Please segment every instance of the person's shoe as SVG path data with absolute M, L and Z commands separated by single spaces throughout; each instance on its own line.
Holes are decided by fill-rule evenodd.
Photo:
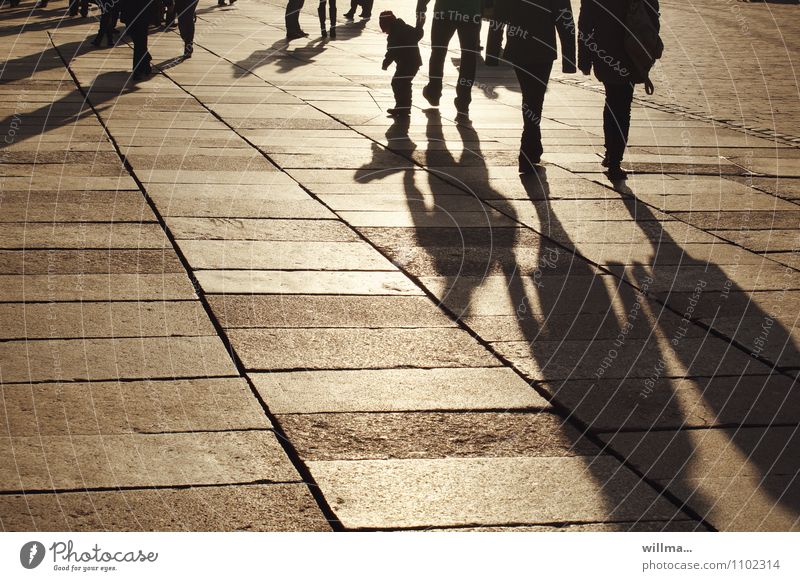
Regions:
M 309 35 L 303 31 L 302 30 L 299 30 L 295 31 L 287 32 L 286 39 L 289 40 L 293 40 L 308 37 Z
M 48 0 L 40 0 L 35 4 L 35 8 L 46 8 L 48 4 Z
M 91 41 L 91 44 L 96 47 L 100 47 L 102 42 L 102 35 L 98 34 L 95 38 L 95 39 Z
M 388 116 L 396 118 L 399 117 L 406 117 L 410 116 L 410 107 L 397 107 L 393 108 L 387 109 Z
M 336 27 L 332 25 L 329 32 L 331 40 L 332 39 L 336 39 Z
M 628 176 L 628 172 L 621 168 L 620 164 L 612 164 L 608 166 L 608 170 L 605 172 L 610 181 L 618 181 L 625 180 Z
M 525 175 L 536 173 L 539 171 L 541 159 L 539 158 L 529 158 L 525 157 L 524 159 L 520 159 L 519 164 L 518 170 L 520 174 Z
M 193 51 L 193 44 L 191 43 L 186 43 L 184 49 L 183 59 L 188 59 L 192 57 Z
M 322 38 L 326 38 L 328 37 L 328 33 L 326 29 L 324 28 L 325 27 L 321 28 L 321 34 Z
M 78 10 L 75 8 L 70 8 L 68 12 L 68 15 L 73 17 L 78 15 Z M 41 3 L 37 6 L 41 5 L 42 7 L 46 6 L 46 2 L 45 4 L 41 4 Z
M 422 93 L 424 98 L 429 102 L 431 106 L 438 107 L 440 102 L 441 95 L 435 94 L 432 88 L 427 84 L 423 89 Z
M 224 6 L 226 5 L 225 0 L 218 0 L 218 6 Z
M 19 6 L 21 0 L 10 0 L 10 7 L 13 8 Z
M 370 19 L 371 17 L 371 12 L 363 12 L 360 14 L 360 18 L 365 19 Z
M 88 7 L 84 8 L 81 8 L 80 13 L 83 18 L 89 17 L 88 16 Z
M 231 5 L 231 6 L 238 0 L 227 0 L 229 1 L 229 5 Z
M 355 12 L 351 10 L 343 14 L 343 17 L 348 20 L 354 20 L 355 14 Z

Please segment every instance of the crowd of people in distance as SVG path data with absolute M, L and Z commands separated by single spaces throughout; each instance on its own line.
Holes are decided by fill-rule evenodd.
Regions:
M 627 144 L 635 85 L 642 83 L 649 94 L 654 90 L 648 73 L 663 49 L 659 35 L 659 0 L 581 0 L 577 26 L 568 0 L 434 0 L 431 17 L 428 80 L 421 93 L 431 107 L 438 107 L 444 91 L 444 65 L 452 38 L 457 35 L 461 53 L 454 102 L 459 123 L 469 122 L 469 111 L 481 46 L 481 24 L 488 22 L 485 65 L 509 64 L 514 69 L 522 95 L 523 128 L 519 159 L 520 174 L 536 172 L 543 154 L 541 123 L 545 94 L 560 47 L 562 73 L 594 74 L 606 89 L 603 116 L 605 155 L 602 163 L 611 179 L 623 179 L 626 174 L 621 165 Z M 100 9 L 99 29 L 91 44 L 114 46 L 118 19 L 125 23 L 125 32 L 133 44 L 133 78 L 139 81 L 153 73 L 147 43 L 150 26 L 177 27 L 184 44 L 183 59 L 192 58 L 198 0 L 93 0 Z M 382 68 L 396 67 L 391 83 L 396 104 L 386 112 L 396 118 L 410 117 L 412 109 L 413 81 L 423 64 L 419 44 L 424 35 L 430 0 L 417 0 L 413 26 L 389 11 L 381 12 L 378 25 L 387 36 L 387 49 Z M 286 40 L 290 41 L 308 36 L 299 23 L 305 0 L 288 0 L 285 12 Z M 318 15 L 322 38 L 336 39 L 337 15 L 336 0 L 319 0 Z M 360 7 L 360 18 L 371 19 L 374 0 L 352 0 L 344 18 L 352 21 Z M 89 15 L 89 0 L 67 0 L 69 15 Z M 11 8 L 19 5 L 21 0 L 4 0 Z M 49 0 L 38 0 L 36 7 L 46 7 Z M 216 0 L 221 7 L 226 0 Z

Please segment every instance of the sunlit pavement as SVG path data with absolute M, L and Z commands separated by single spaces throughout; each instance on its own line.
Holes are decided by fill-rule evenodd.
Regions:
M 702 22 L 682 4 L 663 2 L 666 54 L 652 99 L 638 91 L 626 167 L 634 171 L 625 183 L 611 184 L 602 173 L 602 96 L 592 78 L 555 74 L 544 105 L 544 170 L 521 181 L 516 168 L 522 118 L 513 70 L 480 66 L 469 125 L 454 123 L 453 86 L 446 87 L 441 110 L 428 109 L 415 81 L 415 108 L 408 124 L 395 123 L 384 113 L 393 103 L 388 74 L 379 67 L 386 47 L 376 21 L 340 22 L 336 41 L 319 38 L 315 3 L 308 2 L 301 21 L 310 38 L 285 43 L 282 2 L 243 0 L 224 8 L 206 0 L 199 7 L 194 57 L 182 63 L 178 32 L 152 32 L 149 42 L 159 73 L 137 84 L 129 80 L 131 47 L 92 48 L 97 20 L 65 17 L 61 1 L 32 13 L 30 2 L 0 11 L 2 146 L 0 220 L 0 390 L 0 523 L 5 530 L 279 530 L 382 529 L 647 530 L 791 530 L 800 527 L 798 350 L 800 181 L 800 102 L 787 51 L 764 30 L 722 76 L 712 79 L 714 53 L 682 66 Z M 797 20 L 797 5 L 742 4 L 740 12 L 757 23 Z M 744 88 L 748 53 L 785 64 Z M 743 23 L 733 12 L 715 20 L 720 39 Z M 411 21 L 414 1 L 408 0 L 392 10 Z

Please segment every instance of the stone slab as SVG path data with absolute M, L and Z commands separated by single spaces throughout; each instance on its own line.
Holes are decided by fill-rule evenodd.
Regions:
M 208 300 L 220 324 L 225 328 L 319 328 L 332 327 L 413 328 L 452 327 L 457 324 L 451 320 L 426 297 L 382 296 L 342 296 L 290 295 L 211 295 Z
M 365 329 L 231 329 L 228 333 L 231 343 L 247 369 L 251 370 L 338 369 L 376 369 L 401 367 L 416 368 L 457 367 L 493 367 L 501 365 L 499 361 L 461 329 L 442 328 L 432 329 Z
M 6 412 L 0 421 L 0 437 L 33 436 L 106 435 L 141 433 L 266 429 L 272 427 L 246 383 L 241 377 L 164 381 L 94 382 L 19 384 L 6 383 L 0 389 Z
M 180 336 L 209 336 L 217 333 L 199 301 L 153 301 L 144 302 L 30 303 L 0 303 L 0 318 L 3 322 L 0 332 L 0 339 L 61 339 L 72 338 Z
M 158 300 L 185 300 L 196 299 L 194 288 L 185 273 L 178 274 L 143 274 L 83 275 L 0 275 L 0 301 L 7 302 L 42 301 L 71 301 Z
M 424 293 L 404 275 L 398 272 L 346 272 L 324 271 L 241 271 L 199 270 L 195 275 L 206 293 L 213 294 L 289 294 L 306 295 L 310 294 L 333 295 L 420 295 Z
M 68 223 L 40 224 L 13 224 L 4 224 L 0 234 L 0 248 L 70 248 L 83 249 L 87 248 L 110 249 L 114 248 L 157 249 L 169 247 L 170 243 L 160 225 L 156 223 L 131 224 L 125 223 L 90 223 L 72 224 Z
M 269 484 L 259 485 L 198 487 L 187 489 L 130 490 L 106 492 L 73 492 L 56 494 L 12 495 L 0 496 L 0 528 L 6 531 L 132 531 L 220 532 L 239 531 L 329 531 L 330 527 L 305 484 Z
M 278 414 L 307 414 L 331 412 L 379 412 L 457 410 L 510 410 L 547 408 L 549 404 L 510 368 L 470 368 L 327 371 L 251 374 L 251 379 L 272 412 Z
M 609 456 L 559 458 L 478 458 L 309 462 L 311 472 L 337 516 L 347 529 L 412 528 L 451 526 L 528 524 L 668 519 L 679 513 L 677 508 L 657 496 L 655 492 Z
M 211 337 L 158 337 L 143 339 L 90 339 L 23 341 L 0 342 L 1 371 L 4 382 L 99 380 L 195 377 L 237 375 L 236 370 L 221 340 L 216 335 Z
M 277 416 L 277 420 L 301 457 L 306 461 L 477 457 L 560 457 L 598 454 L 599 449 L 581 436 L 580 431 L 565 423 L 562 418 L 548 411 L 524 412 L 441 413 L 431 412 L 377 413 L 332 413 Z
M 181 273 L 186 270 L 172 249 L 165 248 L 161 250 L 28 250 L 0 251 L 0 274 L 110 274 L 115 273 L 132 274 Z
M 202 432 L 167 434 L 139 434 L 95 436 L 89 435 L 0 438 L 0 491 L 136 487 L 299 481 L 299 476 L 271 430 L 235 432 Z
M 279 219 L 208 218 L 193 218 L 167 217 L 166 222 L 174 237 L 179 240 L 185 239 L 202 240 L 258 240 L 283 241 L 351 242 L 358 241 L 358 236 L 342 222 L 330 220 Z

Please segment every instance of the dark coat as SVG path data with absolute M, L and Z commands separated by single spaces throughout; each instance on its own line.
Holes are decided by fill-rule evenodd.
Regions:
M 637 73 L 628 56 L 625 47 L 625 22 L 630 0 L 581 0 L 581 7 L 579 19 L 578 52 L 578 68 L 587 73 L 592 67 L 598 80 L 605 83 L 642 83 L 646 80 Z M 659 26 L 659 0 L 642 0 L 649 10 L 657 29 Z
M 575 28 L 569 0 L 537 0 L 533 3 L 529 0 L 506 0 L 500 4 L 498 19 L 507 23 L 507 40 L 504 58 L 515 66 L 522 68 L 527 64 L 552 61 L 557 58 L 556 31 L 560 40 L 563 63 L 574 68 L 575 58 Z
M 383 64 L 384 70 L 395 61 L 398 68 L 409 69 L 417 69 L 423 65 L 418 44 L 423 34 L 423 29 L 413 27 L 407 24 L 401 19 L 396 19 L 388 33 L 387 50 Z
M 149 23 L 152 21 L 152 17 L 157 9 L 157 4 L 156 0 L 121 0 L 120 15 L 122 22 L 130 25 L 135 20 L 141 19 Z

